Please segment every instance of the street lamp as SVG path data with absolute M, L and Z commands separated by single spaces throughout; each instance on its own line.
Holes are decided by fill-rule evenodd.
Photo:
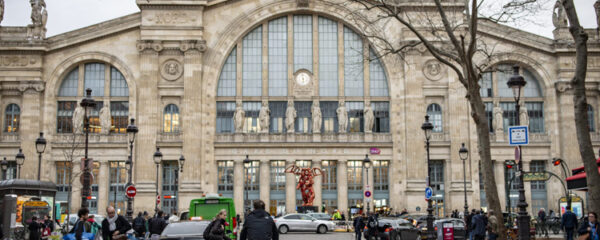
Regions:
M 430 141 L 432 129 L 434 128 L 432 124 L 429 120 L 429 116 L 427 114 L 425 117 L 425 121 L 420 128 L 424 131 L 426 139 L 427 164 L 428 172 L 427 176 L 426 181 L 427 186 L 430 187 L 430 171 L 431 173 L 430 164 Z M 432 201 L 431 199 L 426 202 L 428 202 L 427 213 L 428 211 L 427 220 L 427 240 L 435 240 L 435 232 L 433 228 L 433 214 Z
M 159 189 L 158 185 L 159 181 L 159 166 L 162 161 L 163 155 L 160 151 L 160 148 L 158 147 L 157 146 L 156 151 L 153 156 L 154 163 L 156 164 L 156 196 L 157 196 L 156 200 L 155 209 L 155 213 L 159 212 L 158 211 L 159 205 L 158 199 L 159 201 Z
M 179 165 L 180 171 L 182 174 L 183 170 L 184 164 L 185 163 L 185 159 L 183 155 L 181 155 L 179 159 Z
M 38 181 L 42 180 L 41 179 L 41 168 L 42 154 L 45 150 L 47 141 L 46 140 L 43 136 L 43 132 L 40 132 L 38 137 L 35 142 L 36 150 L 38 154 Z
M 138 129 L 136 125 L 135 124 L 135 120 L 136 119 L 132 118 L 130 120 L 130 124 L 128 125 L 126 130 L 128 138 L 130 151 L 127 162 L 126 161 L 126 166 L 128 173 L 128 179 L 127 186 L 133 185 L 132 181 L 132 177 L 133 159 L 132 157 L 135 138 L 138 131 Z M 127 211 L 126 209 L 127 219 L 131 222 L 133 219 L 133 208 L 132 210 L 133 199 L 131 198 L 127 198 Z M 116 196 L 115 197 L 115 202 L 116 200 Z M 116 194 L 116 190 L 115 193 Z
M 465 217 L 468 216 L 468 204 L 467 199 L 466 180 L 466 163 L 465 163 L 468 157 L 468 150 L 465 146 L 465 143 L 462 143 L 462 145 L 460 149 L 459 150 L 459 156 L 461 159 L 463 163 L 463 168 L 464 188 L 464 198 L 465 202 L 464 209 L 464 215 Z
M 518 146 L 519 152 L 519 157 L 517 165 L 518 169 L 519 199 L 517 206 L 519 208 L 518 219 L 519 239 L 524 240 L 530 239 L 530 227 L 529 225 L 530 219 L 527 212 L 527 207 L 528 205 L 525 198 L 525 192 L 523 178 L 523 167 L 521 149 L 521 145 Z M 520 121 L 519 117 L 520 107 L 519 103 L 521 94 L 521 90 L 526 84 L 525 80 L 519 73 L 519 67 L 515 65 L 513 68 L 513 74 L 508 81 L 507 84 L 513 91 L 515 101 L 516 119 L 516 125 L 519 126 L 520 125 Z
M 0 166 L 2 170 L 3 174 L 3 180 L 7 180 L 7 175 L 6 177 L 8 166 L 8 162 L 5 156 L 4 159 L 0 162 Z
M 249 174 L 248 173 L 247 165 L 251 163 L 251 160 L 249 159 L 249 155 L 246 155 L 246 157 L 243 161 L 245 174 L 245 180 L 244 184 L 245 194 L 244 206 L 245 210 L 245 214 L 249 213 L 248 212 L 249 208 L 249 203 L 246 202 L 249 201 L 248 192 L 248 188 L 247 183 L 249 182 L 248 177 Z M 247 215 L 243 215 L 245 216 Z
M 25 155 L 23 153 L 21 148 L 19 148 L 19 151 L 15 157 L 18 169 L 17 174 L 17 178 L 20 179 L 21 167 L 24 163 L 25 159 Z
M 91 175 L 89 166 L 88 149 L 90 124 L 89 117 L 91 115 L 91 111 L 95 108 L 97 104 L 91 96 L 92 91 L 89 87 L 86 91 L 86 96 L 81 100 L 80 106 L 84 108 L 84 118 L 85 140 L 84 160 L 83 179 L 83 184 L 81 198 L 82 196 L 81 209 L 87 207 L 87 198 L 91 195 L 91 191 L 90 187 L 91 183 Z
M 369 184 L 369 179 L 368 172 L 372 162 L 371 161 L 368 156 L 366 153 L 365 158 L 363 161 L 363 167 L 366 171 L 366 181 L 367 183 L 366 185 L 368 188 Z M 367 200 L 367 215 L 369 214 L 370 204 L 370 202 L 368 198 Z
M 553 158 L 552 161 L 553 165 L 556 166 L 560 165 L 565 176 L 565 179 L 570 176 L 569 175 L 570 171 L 568 166 L 566 162 L 560 158 Z M 571 190 L 569 190 L 564 194 L 568 195 L 566 196 L 567 200 L 567 209 L 571 209 L 572 201 L 571 194 Z

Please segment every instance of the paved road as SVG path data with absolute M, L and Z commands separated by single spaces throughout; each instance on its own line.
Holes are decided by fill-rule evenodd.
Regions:
M 326 234 L 306 233 L 294 233 L 280 234 L 280 239 L 283 240 L 318 240 L 322 239 L 331 240 L 354 240 L 354 236 L 353 233 L 335 233 L 331 232 Z

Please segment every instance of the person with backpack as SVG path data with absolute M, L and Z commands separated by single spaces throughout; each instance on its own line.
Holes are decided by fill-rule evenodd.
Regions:
M 79 218 L 77 222 L 75 224 L 71 232 L 75 234 L 75 239 L 78 240 L 82 240 L 82 238 L 84 234 L 84 232 L 88 232 L 90 231 L 86 231 L 85 226 L 88 217 L 89 211 L 87 208 L 82 208 L 78 210 L 78 214 L 77 214 Z
M 358 214 L 354 220 L 353 222 L 353 226 L 355 231 L 356 237 L 355 235 L 356 240 L 361 240 L 362 238 L 362 232 L 365 226 L 364 220 L 362 214 Z
M 149 230 L 151 237 L 151 239 L 158 239 L 163 230 L 165 229 L 168 224 L 164 218 L 164 212 L 161 210 L 159 210 L 156 216 L 150 220 L 149 226 Z
M 143 216 L 142 213 L 143 212 L 139 212 L 137 217 L 134 219 L 133 224 L 133 230 L 135 231 L 135 235 L 137 238 L 141 238 L 145 236 L 146 228 L 146 221 Z
M 209 240 L 230 240 L 230 238 L 226 235 L 225 230 L 225 226 L 229 226 L 226 220 L 227 218 L 227 210 L 223 209 L 219 211 L 219 212 L 213 220 L 207 227 L 203 233 L 203 235 L 204 239 Z
M 258 200 L 253 202 L 254 211 L 251 212 L 244 221 L 243 228 L 240 235 L 240 240 L 279 240 L 279 233 L 276 226 L 274 221 L 271 217 L 265 210 L 265 205 L 262 200 Z
M 378 232 L 378 219 L 376 215 L 375 214 L 371 214 L 368 218 L 367 224 L 367 228 L 368 236 L 367 240 L 376 239 L 379 233 Z

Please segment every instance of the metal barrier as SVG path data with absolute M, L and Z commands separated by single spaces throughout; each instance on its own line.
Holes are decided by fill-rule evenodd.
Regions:
M 332 221 L 335 223 L 335 227 L 334 231 L 337 232 L 354 232 L 354 229 L 351 221 L 336 220 Z

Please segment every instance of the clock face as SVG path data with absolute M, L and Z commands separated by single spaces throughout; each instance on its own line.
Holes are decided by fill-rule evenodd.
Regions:
M 307 85 L 310 81 L 310 75 L 304 72 L 300 72 L 296 77 L 296 81 L 299 85 L 303 86 Z

